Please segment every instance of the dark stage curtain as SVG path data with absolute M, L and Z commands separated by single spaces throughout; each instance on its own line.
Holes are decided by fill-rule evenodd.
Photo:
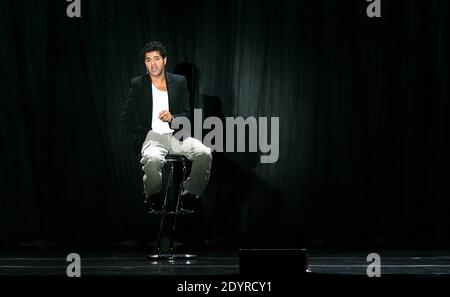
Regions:
M 140 50 L 148 40 L 161 40 L 168 49 L 168 70 L 188 76 L 193 106 L 203 109 L 203 116 L 236 117 L 279 117 L 279 160 L 272 164 L 260 164 L 260 153 L 215 153 L 211 182 L 203 198 L 201 214 L 185 219 L 180 236 L 195 242 L 208 239 L 219 247 L 269 246 L 282 247 L 407 247 L 440 248 L 449 247 L 450 220 L 446 208 L 450 195 L 449 126 L 449 20 L 450 2 L 446 0 L 418 1 L 382 1 L 382 17 L 371 19 L 366 14 L 367 1 L 283 1 L 157 1 L 81 0 L 82 18 L 68 18 L 66 14 L 67 1 L 0 1 L 1 63 L 2 74 L 0 128 L 2 132 L 1 158 L 0 239 L 2 248 L 39 239 L 90 246 L 108 244 L 130 240 L 145 242 L 154 239 L 157 223 L 144 210 L 139 159 L 131 150 L 119 118 L 131 78 L 145 72 Z

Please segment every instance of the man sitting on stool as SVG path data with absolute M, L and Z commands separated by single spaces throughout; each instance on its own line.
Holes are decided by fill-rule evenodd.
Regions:
M 203 192 L 208 184 L 212 160 L 211 149 L 204 145 L 197 139 L 189 137 L 181 141 L 172 136 L 175 131 L 170 126 L 176 117 L 182 116 L 190 119 L 191 108 L 189 101 L 189 94 L 185 77 L 166 72 L 167 54 L 164 45 L 157 41 L 151 41 L 144 46 L 142 53 L 147 73 L 132 79 L 129 91 L 121 116 L 121 120 L 129 132 L 135 139 L 133 145 L 136 151 L 140 149 L 142 169 L 144 173 L 143 180 L 146 201 L 150 201 L 152 210 L 161 210 L 162 206 L 160 195 L 162 184 L 162 170 L 166 154 L 180 154 L 192 161 L 191 172 L 184 185 L 181 201 L 184 205 L 183 208 L 191 208 L 185 204 L 192 204 L 194 197 L 199 197 Z

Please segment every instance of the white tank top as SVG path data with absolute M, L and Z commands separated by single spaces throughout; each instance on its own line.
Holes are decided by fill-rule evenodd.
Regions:
M 170 127 L 168 123 L 163 121 L 159 119 L 159 113 L 163 110 L 169 110 L 168 95 L 168 91 L 161 91 L 152 84 L 153 107 L 152 118 L 152 130 L 157 133 L 171 133 L 175 132 Z

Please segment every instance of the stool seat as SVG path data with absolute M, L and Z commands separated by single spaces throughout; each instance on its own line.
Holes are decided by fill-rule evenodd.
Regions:
M 190 161 L 184 155 L 174 154 L 168 154 L 165 156 L 165 160 L 168 161 L 175 162 L 180 161 L 185 162 Z

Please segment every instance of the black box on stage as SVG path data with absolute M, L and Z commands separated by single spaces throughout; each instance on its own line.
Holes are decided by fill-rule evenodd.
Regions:
M 240 274 L 253 275 L 295 275 L 304 274 L 308 271 L 309 259 L 306 249 L 239 249 L 239 268 Z

